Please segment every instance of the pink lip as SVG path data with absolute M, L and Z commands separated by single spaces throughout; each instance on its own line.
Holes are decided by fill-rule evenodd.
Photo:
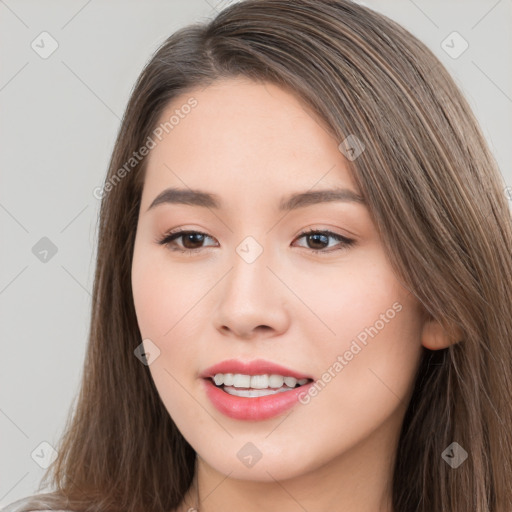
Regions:
M 298 401 L 299 396 L 307 391 L 314 381 L 287 391 L 261 397 L 249 398 L 234 396 L 229 394 L 214 384 L 213 375 L 220 373 L 225 373 L 252 375 L 278 374 L 278 375 L 295 377 L 297 379 L 309 379 L 314 380 L 312 377 L 263 359 L 259 359 L 248 362 L 233 359 L 223 361 L 204 370 L 200 375 L 203 380 L 206 394 L 212 403 L 221 413 L 232 418 L 242 420 L 264 420 L 281 414 L 295 405 Z
M 203 380 L 206 394 L 212 403 L 220 412 L 229 417 L 240 420 L 264 420 L 281 414 L 295 405 L 299 400 L 300 395 L 307 392 L 310 386 L 314 385 L 314 381 L 291 390 L 261 397 L 249 398 L 240 397 L 231 395 L 216 386 L 210 378 L 205 378 Z
M 311 376 L 302 374 L 298 372 L 280 365 L 261 359 L 254 360 L 249 362 L 245 362 L 233 359 L 223 361 L 204 370 L 199 376 L 203 378 L 212 378 L 215 374 L 220 373 L 227 374 L 225 373 L 252 375 L 278 374 L 278 375 L 294 377 L 299 380 L 304 378 L 313 379 Z

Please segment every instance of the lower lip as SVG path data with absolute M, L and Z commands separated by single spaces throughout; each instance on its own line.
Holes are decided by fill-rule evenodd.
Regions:
M 263 420 L 277 416 L 291 408 L 298 402 L 299 396 L 307 392 L 309 388 L 314 382 L 303 385 L 285 392 L 281 392 L 266 396 L 251 398 L 240 397 L 231 395 L 214 385 L 211 379 L 203 379 L 208 397 L 216 408 L 225 415 L 232 418 L 242 420 Z

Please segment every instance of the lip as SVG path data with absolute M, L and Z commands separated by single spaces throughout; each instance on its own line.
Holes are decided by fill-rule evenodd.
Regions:
M 231 418 L 239 420 L 247 420 L 258 421 L 278 416 L 291 408 L 299 402 L 299 396 L 303 393 L 307 393 L 310 387 L 314 385 L 314 381 L 291 390 L 261 397 L 249 398 L 234 396 L 229 394 L 216 386 L 210 378 L 206 377 L 202 379 L 204 387 L 207 396 L 218 411 Z
M 246 362 L 235 359 L 229 359 L 212 366 L 204 370 L 199 376 L 204 379 L 213 378 L 215 374 L 220 373 L 227 374 L 225 373 L 252 375 L 278 374 L 278 375 L 295 377 L 297 380 L 306 378 L 314 380 L 313 376 L 302 374 L 292 369 L 271 362 L 263 359 L 258 359 Z
M 199 376 L 202 378 L 206 395 L 218 411 L 231 418 L 241 420 L 263 420 L 280 415 L 298 403 L 300 394 L 307 392 L 310 386 L 314 384 L 314 377 L 263 359 L 258 359 L 246 362 L 235 359 L 223 361 L 204 370 Z M 289 376 L 299 379 L 309 379 L 313 381 L 296 388 L 266 396 L 249 398 L 231 395 L 215 385 L 212 379 L 217 373 L 225 373 L 252 375 L 276 374 L 284 376 Z

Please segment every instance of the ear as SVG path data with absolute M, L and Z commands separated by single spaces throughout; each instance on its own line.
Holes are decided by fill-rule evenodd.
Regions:
M 463 337 L 463 333 L 461 329 L 457 327 L 452 327 L 450 331 L 446 330 L 437 320 L 431 318 L 426 320 L 423 326 L 421 337 L 421 341 L 423 346 L 431 350 L 437 350 L 446 348 L 451 345 L 462 341 Z

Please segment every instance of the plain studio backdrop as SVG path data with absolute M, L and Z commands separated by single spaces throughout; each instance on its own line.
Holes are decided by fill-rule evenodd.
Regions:
M 0 47 L 1 159 L 0 220 L 2 231 L 2 261 L 0 268 L 1 341 L 2 345 L 0 393 L 0 508 L 35 491 L 63 428 L 68 410 L 78 390 L 88 333 L 96 248 L 96 227 L 100 203 L 93 191 L 103 183 L 118 127 L 132 87 L 145 62 L 170 34 L 189 23 L 208 19 L 233 2 L 209 0 L 110 1 L 84 0 L 38 1 L 0 0 Z M 359 2 L 396 20 L 429 46 L 451 72 L 473 109 L 498 162 L 505 181 L 504 192 L 512 202 L 512 133 L 511 0 L 367 0 Z

